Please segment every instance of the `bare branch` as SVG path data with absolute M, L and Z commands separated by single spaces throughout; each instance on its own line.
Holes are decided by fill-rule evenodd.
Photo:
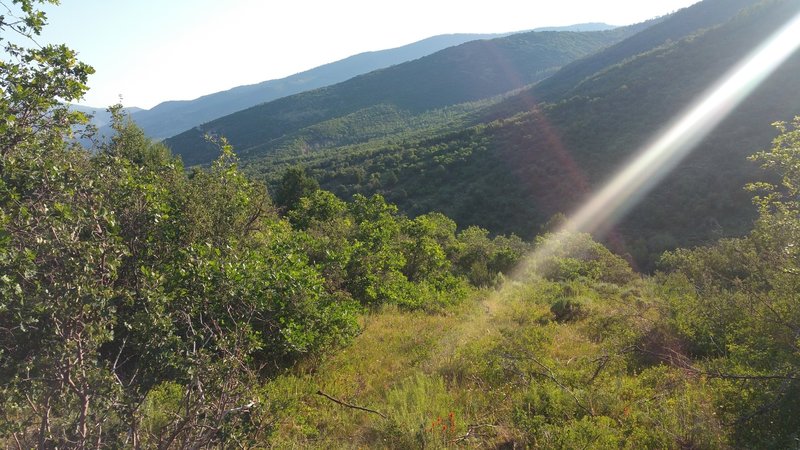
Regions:
M 447 442 L 449 443 L 457 443 L 465 441 L 474 435 L 476 431 L 482 428 L 496 428 L 496 426 L 492 424 L 476 424 L 468 426 L 467 432 L 463 435 Z
M 388 419 L 388 417 L 382 413 L 378 411 L 371 409 L 351 404 L 345 402 L 341 400 L 335 398 L 327 394 L 320 390 L 315 393 L 326 398 L 340 405 L 353 409 L 361 410 L 367 412 L 373 413 L 378 415 L 385 419 Z

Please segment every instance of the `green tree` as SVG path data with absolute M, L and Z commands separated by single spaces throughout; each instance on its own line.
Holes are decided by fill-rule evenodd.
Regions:
M 458 273 L 463 274 L 475 286 L 493 286 L 500 280 L 499 274 L 511 271 L 521 259 L 529 247 L 520 238 L 514 235 L 509 237 L 501 236 L 490 238 L 488 230 L 475 226 L 471 226 L 459 233 L 457 237 L 457 242 L 450 256 L 454 263 Z
M 700 360 L 696 370 L 717 380 L 720 408 L 726 420 L 743 424 L 736 431 L 741 445 L 779 448 L 793 445 L 799 424 L 798 420 L 800 357 L 798 338 L 800 334 L 800 304 L 796 301 L 800 288 L 800 254 L 797 247 L 800 237 L 800 204 L 798 196 L 800 184 L 800 117 L 790 124 L 778 123 L 779 134 L 770 150 L 757 153 L 752 159 L 761 163 L 764 168 L 775 171 L 780 181 L 776 184 L 762 182 L 751 184 L 747 188 L 760 193 L 753 199 L 760 213 L 752 232 L 744 238 L 723 240 L 713 246 L 691 250 L 681 250 L 664 254 L 661 264 L 672 272 L 668 281 L 675 325 Z
M 451 274 L 451 262 L 447 259 L 446 246 L 451 245 L 455 240 L 455 224 L 440 214 L 430 214 L 418 217 L 405 223 L 404 232 L 406 236 L 403 246 L 406 262 L 403 272 L 410 281 L 414 282 L 426 280 L 436 280 Z
M 310 194 L 319 189 L 319 184 L 314 178 L 310 176 L 305 168 L 297 166 L 289 168 L 285 171 L 275 192 L 275 204 L 287 211 L 292 210 L 297 205 L 301 198 L 305 197 Z
M 86 119 L 80 114 L 69 112 L 61 102 L 79 99 L 85 92 L 87 78 L 94 70 L 76 60 L 75 52 L 62 45 L 37 46 L 33 41 L 47 22 L 38 5 L 46 2 L 14 0 L 0 20 L 0 38 L 4 43 L 4 57 L 0 64 L 0 274 L 0 380 L 0 402 L 4 405 L 0 428 L 5 436 L 12 436 L 26 447 L 85 446 L 101 437 L 94 424 L 114 418 L 118 389 L 107 365 L 97 363 L 98 349 L 111 339 L 113 282 L 125 251 L 116 236 L 116 217 L 104 206 L 104 194 L 89 175 L 89 155 L 66 144 L 64 138 Z M 31 45 L 26 47 L 8 42 L 8 34 L 26 37 Z
M 614 254 L 601 244 L 594 241 L 590 235 L 585 233 L 576 233 L 560 232 L 546 234 L 537 238 L 537 246 L 552 249 L 534 261 L 537 273 L 549 279 L 560 281 L 573 280 L 581 278 L 623 285 L 635 279 L 636 277 L 629 264 L 619 256 Z
M 125 388 L 126 409 L 122 421 L 136 441 L 161 446 L 191 446 L 251 439 L 262 430 L 253 422 L 266 407 L 251 391 L 259 378 L 304 357 L 344 342 L 356 332 L 355 313 L 359 305 L 326 291 L 321 275 L 309 264 L 289 224 L 280 218 L 271 206 L 264 186 L 245 178 L 230 147 L 222 140 L 220 157 L 209 168 L 186 174 L 179 160 L 163 154 L 164 147 L 146 140 L 136 126 L 115 114 L 116 137 L 95 162 L 104 191 L 110 193 L 109 206 L 119 218 L 120 237 L 129 250 L 115 283 L 117 327 L 104 353 L 122 360 L 115 374 Z M 171 401 L 183 405 L 180 411 L 163 420 L 157 429 L 145 430 L 141 426 L 152 421 L 151 411 L 169 407 Z
M 24 48 L 8 43 L 0 75 L 0 370 L 0 441 L 23 448 L 72 448 L 133 446 L 195 448 L 210 445 L 251 445 L 268 420 L 263 415 L 268 408 L 252 387 L 258 380 L 305 357 L 343 343 L 356 332 L 358 304 L 327 289 L 321 274 L 307 260 L 293 229 L 277 215 L 262 184 L 250 181 L 238 168 L 235 155 L 223 139 L 220 143 L 221 155 L 209 169 L 186 173 L 180 160 L 173 158 L 162 144 L 153 143 L 115 107 L 111 109 L 115 135 L 92 155 L 67 139 L 86 117 L 70 112 L 59 102 L 80 98 L 92 69 L 76 61 L 74 53 L 62 46 Z M 45 18 L 33 1 L 18 0 L 19 17 L 0 17 L 0 30 L 33 36 L 40 32 Z
M 366 305 L 374 306 L 384 303 L 403 304 L 409 300 L 409 286 L 406 278 L 401 271 L 406 261 L 399 247 L 402 229 L 396 206 L 386 203 L 382 196 L 376 195 L 369 198 L 357 194 L 349 205 L 349 211 L 354 220 L 353 251 L 347 267 L 348 278 L 347 285 L 349 291 Z
M 303 240 L 302 244 L 305 249 L 310 262 L 318 268 L 324 277 L 328 288 L 332 291 L 348 295 L 346 286 L 347 278 L 347 267 L 353 252 L 353 244 L 354 222 L 348 211 L 348 205 L 328 191 L 319 190 L 301 199 L 297 207 L 289 213 L 288 219 L 302 231 L 298 234 Z
M 0 153 L 7 168 L 12 162 L 23 163 L 8 158 L 24 157 L 21 153 L 38 153 L 49 147 L 61 145 L 63 135 L 70 133 L 70 126 L 85 123 L 86 119 L 82 114 L 71 112 L 61 103 L 80 99 L 87 90 L 86 80 L 94 71 L 91 67 L 78 61 L 75 52 L 63 45 L 38 46 L 33 39 L 39 35 L 46 24 L 46 15 L 36 7 L 41 4 L 58 2 L 51 0 L 12 0 L 15 9 L 9 6 L 7 14 L 0 16 L 0 43 L 4 43 L 5 57 L 0 63 Z M 31 45 L 27 47 L 9 42 L 8 35 L 23 36 Z

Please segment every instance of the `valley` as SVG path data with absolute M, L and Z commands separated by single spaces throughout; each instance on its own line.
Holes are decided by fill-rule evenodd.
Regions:
M 705 0 L 639 23 L 616 27 L 597 22 L 501 34 L 443 34 L 395 49 L 363 53 L 291 76 L 142 110 L 115 105 L 104 111 L 80 106 L 95 70 L 66 45 L 39 44 L 49 1 L 14 0 L 0 19 L 0 39 L 5 51 L 0 70 L 0 445 L 8 449 L 413 448 L 674 449 L 795 448 L 800 437 L 800 302 L 800 2 L 796 0 Z

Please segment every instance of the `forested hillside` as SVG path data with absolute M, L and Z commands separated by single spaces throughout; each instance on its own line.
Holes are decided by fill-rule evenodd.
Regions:
M 496 38 L 502 35 L 484 34 L 453 34 L 436 36 L 397 48 L 360 54 L 276 80 L 270 80 L 251 85 L 239 86 L 232 89 L 203 96 L 193 100 L 163 102 L 150 109 L 132 114 L 132 118 L 152 139 L 162 139 L 170 137 L 198 125 L 255 105 L 302 92 L 342 82 L 353 77 L 376 70 L 416 59 L 446 48 L 475 40 Z M 103 132 L 112 133 L 109 128 Z
M 114 137 L 90 152 L 73 142 L 74 133 L 88 118 L 62 103 L 81 99 L 92 71 L 66 45 L 38 45 L 35 40 L 46 24 L 39 0 L 16 0 L 0 21 L 5 53 L 0 78 L 0 447 L 12 449 L 388 448 L 783 449 L 796 447 L 800 436 L 800 247 L 800 117 L 774 124 L 772 143 L 750 150 L 752 164 L 760 168 L 745 187 L 756 212 L 742 236 L 661 254 L 657 271 L 645 276 L 589 235 L 566 231 L 563 217 L 551 217 L 530 240 L 456 222 L 439 212 L 408 216 L 381 195 L 354 195 L 345 202 L 316 181 L 324 166 L 283 170 L 271 187 L 243 172 L 235 152 L 223 137 L 212 141 L 218 157 L 208 166 L 188 167 L 163 144 L 151 141 L 118 107 L 110 108 Z M 648 103 L 648 92 L 636 83 L 661 69 L 648 61 L 696 54 L 696 67 L 710 45 L 724 59 L 725 44 L 749 41 L 758 27 L 788 16 L 789 1 L 767 1 L 722 26 L 631 60 L 578 87 L 577 105 L 594 91 L 601 107 L 614 72 L 631 69 L 625 83 Z M 569 101 L 543 107 L 541 116 L 520 115 L 438 138 L 396 144 L 396 159 L 457 168 L 492 153 L 502 136 L 516 137 L 524 123 L 546 118 L 554 123 L 574 105 Z M 781 89 L 791 75 L 780 72 L 761 90 Z M 499 195 L 472 206 L 477 211 L 507 201 Z M 341 156 L 372 157 L 381 153 L 367 148 Z M 7 42 L 9 34 L 27 37 L 22 45 Z M 758 128 L 754 117 L 736 123 Z M 382 174 L 370 189 L 384 190 Z M 725 143 L 738 137 L 716 135 Z
M 755 4 L 754 0 L 706 0 L 678 11 L 631 37 L 619 43 L 588 56 L 565 67 L 554 77 L 544 80 L 535 87 L 536 98 L 541 101 L 557 101 L 564 97 L 584 80 L 591 77 L 609 67 L 673 41 L 678 41 L 706 29 L 715 27 L 730 20 L 742 10 Z
M 648 29 L 604 52 L 610 65 L 595 70 L 598 60 L 596 55 L 572 64 L 542 83 L 503 100 L 485 104 L 478 112 L 471 111 L 470 120 L 482 123 L 447 133 L 413 134 L 359 146 L 336 148 L 308 156 L 247 161 L 253 169 L 274 180 L 285 165 L 304 164 L 323 186 L 345 199 L 354 193 L 381 193 L 410 215 L 439 210 L 462 224 L 480 225 L 498 233 L 515 233 L 530 238 L 544 221 L 557 212 L 568 212 L 647 143 L 655 134 L 799 9 L 798 1 L 750 2 L 753 6 L 736 16 L 736 2 L 703 2 L 661 22 L 686 31 L 684 22 L 699 23 L 691 12 L 701 12 L 701 26 L 721 19 L 720 25 L 693 30 L 685 39 L 660 41 L 664 33 Z M 625 244 L 615 250 L 630 254 L 645 268 L 651 268 L 662 250 L 705 242 L 716 236 L 741 235 L 756 214 L 741 186 L 756 175 L 757 167 L 745 160 L 751 150 L 766 146 L 774 135 L 770 122 L 790 119 L 800 112 L 800 91 L 796 75 L 800 66 L 800 56 L 795 56 L 767 80 L 669 176 L 657 190 L 649 194 L 618 228 Z M 641 48 L 643 41 L 657 46 L 641 54 L 627 55 L 619 49 Z M 558 82 L 563 74 L 568 81 L 591 71 L 568 89 Z M 553 95 L 553 101 L 538 101 Z
M 397 116 L 413 116 L 460 103 L 481 100 L 519 88 L 547 77 L 563 65 L 631 35 L 643 25 L 604 31 L 579 33 L 573 32 L 530 32 L 497 39 L 471 42 L 447 49 L 417 60 L 360 76 L 336 85 L 280 99 L 223 117 L 166 140 L 167 145 L 188 164 L 206 164 L 215 158 L 214 150 L 205 143 L 204 134 L 225 136 L 245 156 L 267 155 L 278 151 L 299 152 L 366 141 L 362 136 L 343 133 L 319 135 L 309 128 L 335 121 L 346 122 L 354 115 L 369 121 L 357 120 L 356 129 L 367 129 L 366 138 L 372 137 L 372 132 L 384 137 L 388 132 L 379 128 L 384 124 L 390 128 L 398 121 Z M 337 132 L 341 125 L 336 124 L 334 128 Z

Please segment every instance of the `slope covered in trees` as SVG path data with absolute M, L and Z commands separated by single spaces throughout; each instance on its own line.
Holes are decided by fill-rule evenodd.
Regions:
M 357 128 L 376 129 L 387 120 L 390 126 L 396 115 L 414 115 L 460 103 L 483 99 L 525 86 L 548 76 L 565 64 L 625 38 L 644 25 L 605 31 L 580 33 L 570 32 L 530 32 L 497 39 L 471 42 L 447 49 L 420 59 L 363 75 L 333 86 L 284 98 L 238 112 L 202 125 L 167 140 L 166 144 L 188 164 L 204 164 L 214 159 L 214 149 L 205 145 L 204 134 L 223 135 L 244 155 L 264 155 L 276 151 L 283 142 L 302 139 L 301 147 L 305 149 L 355 143 L 328 135 L 300 134 L 304 129 L 333 120 L 342 120 L 351 115 L 367 116 L 368 123 L 358 122 Z M 381 115 L 384 110 L 390 113 L 386 119 Z
M 531 88 L 472 112 L 469 120 L 483 123 L 447 133 L 408 135 L 348 148 L 335 148 L 313 155 L 252 161 L 252 169 L 275 179 L 274 171 L 294 163 L 304 163 L 323 186 L 346 198 L 354 193 L 381 193 L 411 216 L 433 210 L 444 212 L 461 224 L 477 224 L 499 233 L 513 232 L 529 238 L 553 213 L 567 212 L 616 171 L 699 96 L 800 9 L 797 1 L 755 1 L 739 15 L 733 13 L 741 4 L 710 2 L 722 24 L 692 31 L 685 39 L 661 42 L 648 29 L 611 49 L 628 48 L 641 41 L 658 42 L 657 47 L 617 62 L 617 57 L 608 59 L 611 64 L 595 71 L 595 55 L 562 70 L 569 80 L 576 71 L 594 71 L 558 96 L 547 102 L 537 101 L 553 93 L 562 72 Z M 677 169 L 618 226 L 625 243 L 616 250 L 632 254 L 642 267 L 651 268 L 661 251 L 681 245 L 694 245 L 720 235 L 743 234 L 755 213 L 741 187 L 758 169 L 745 160 L 752 149 L 766 146 L 775 133 L 768 123 L 791 118 L 800 111 L 800 91 L 797 78 L 800 56 L 795 55 L 750 95 Z M 697 11 L 707 18 L 709 9 L 703 2 L 663 21 L 683 30 L 681 22 L 699 23 L 690 12 Z
M 702 30 L 714 27 L 726 22 L 738 14 L 742 9 L 752 6 L 755 2 L 751 0 L 706 0 L 678 11 L 631 37 L 621 42 L 588 56 L 568 65 L 558 72 L 558 76 L 544 80 L 535 87 L 535 98 L 544 101 L 556 101 L 566 97 L 568 92 L 587 79 L 609 67 L 673 41 L 681 40 Z
M 363 53 L 276 80 L 271 80 L 251 85 L 240 86 L 224 91 L 206 95 L 193 100 L 163 102 L 150 109 L 137 112 L 131 115 L 135 123 L 143 129 L 148 136 L 154 139 L 163 139 L 173 136 L 198 125 L 255 105 L 302 92 L 342 82 L 353 77 L 376 70 L 416 59 L 446 48 L 475 40 L 496 38 L 502 35 L 482 34 L 452 34 L 431 37 L 417 42 L 393 49 Z M 112 129 L 103 130 L 110 134 Z
M 532 242 L 471 226 L 459 231 L 455 222 L 438 212 L 409 218 L 381 196 L 356 195 L 348 203 L 321 189 L 302 168 L 286 171 L 274 193 L 279 210 L 263 184 L 244 175 L 228 143 L 220 139 L 218 157 L 209 167 L 186 170 L 180 161 L 112 108 L 115 136 L 93 154 L 71 143 L 70 134 L 86 118 L 60 103 L 81 98 L 90 69 L 66 46 L 7 45 L 0 75 L 0 340 L 0 444 L 7 448 L 127 448 L 292 447 L 451 448 L 465 447 L 610 448 L 788 448 L 796 444 L 800 427 L 800 304 L 796 301 L 800 290 L 800 117 L 779 125 L 771 148 L 750 158 L 768 172 L 749 187 L 758 215 L 745 236 L 663 254 L 657 274 L 646 278 L 588 235 L 561 232 L 556 220 Z M 36 36 L 45 24 L 34 0 L 18 0 L 0 25 L 0 32 Z

